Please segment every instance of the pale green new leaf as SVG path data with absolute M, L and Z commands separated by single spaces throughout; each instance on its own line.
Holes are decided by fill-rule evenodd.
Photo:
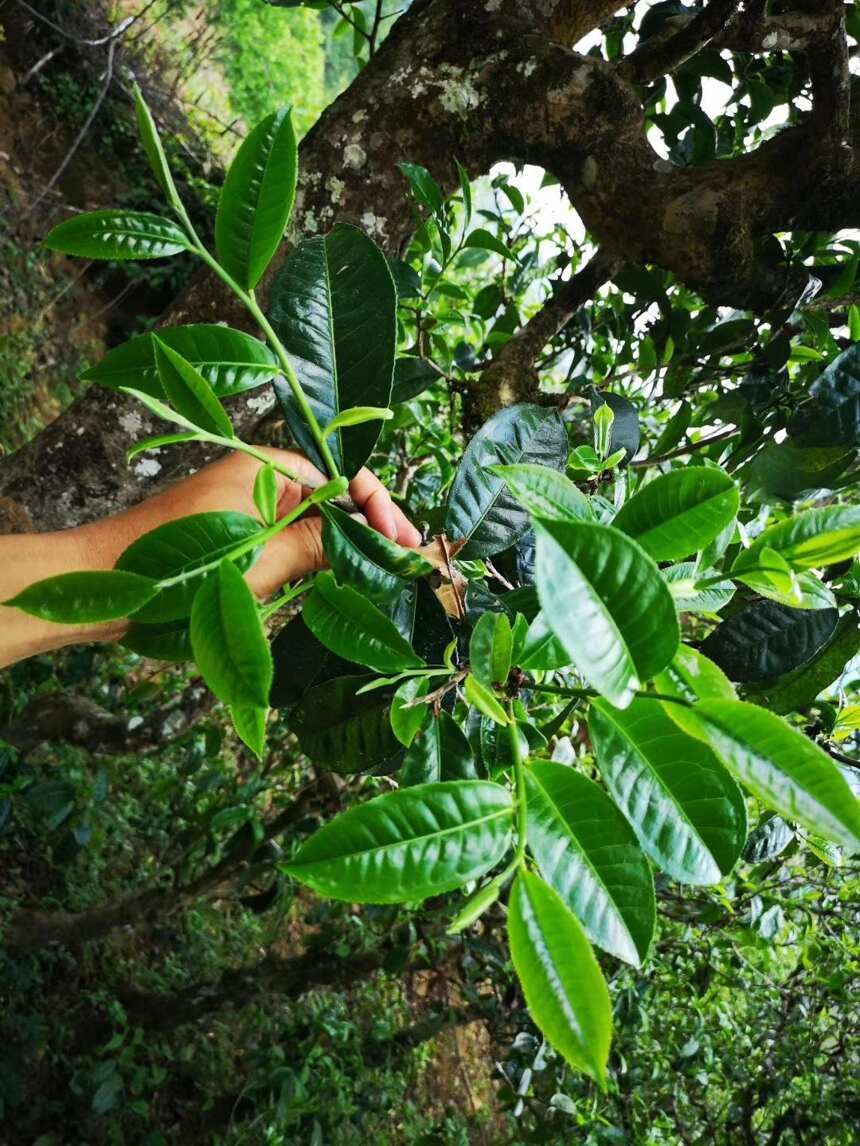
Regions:
M 606 1089 L 606 1068 L 611 1038 L 611 1005 L 608 991 L 596 959 L 580 923 L 554 890 L 535 875 L 522 869 L 514 884 L 509 901 L 508 927 L 511 955 L 532 1018 L 552 1046 L 559 1051 L 571 1066 L 590 1075 L 602 1089 Z
M 799 731 L 771 712 L 747 702 L 709 699 L 684 712 L 685 726 L 708 744 L 732 773 L 756 796 L 786 819 L 796 823 L 853 853 L 860 850 L 860 805 L 833 761 L 816 745 Z
M 235 156 L 226 177 L 219 200 L 215 226 L 215 242 L 219 261 L 240 287 L 249 290 L 256 286 L 280 243 L 293 206 L 297 174 L 297 149 L 289 109 L 283 108 L 268 115 L 246 137 Z
M 491 472 L 503 478 L 514 497 L 535 517 L 562 520 L 594 520 L 588 499 L 567 476 L 549 467 L 530 463 L 521 463 L 512 465 L 495 465 L 488 467 Z
M 217 574 L 202 584 L 194 599 L 191 614 L 191 643 L 195 660 L 205 681 L 218 698 L 231 706 L 267 708 L 273 672 L 271 653 L 262 626 L 256 601 L 242 574 L 233 562 L 225 558 L 218 567 Z
M 637 699 L 625 710 L 616 709 L 603 700 L 595 700 L 588 720 L 597 763 L 615 802 L 628 820 L 649 857 L 671 877 L 688 884 L 715 884 L 732 870 L 746 839 L 746 814 L 744 800 L 734 780 L 705 745 L 679 728 L 656 701 Z
M 656 921 L 654 889 L 651 869 L 627 821 L 607 794 L 595 783 L 565 765 L 549 762 L 534 762 L 526 773 L 528 800 L 528 847 L 540 866 L 541 873 L 579 919 L 591 941 L 621 959 L 638 967 L 648 952 Z

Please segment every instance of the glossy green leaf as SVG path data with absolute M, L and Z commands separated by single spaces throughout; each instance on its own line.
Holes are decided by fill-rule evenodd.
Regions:
M 265 747 L 266 725 L 268 709 L 256 706 L 234 705 L 231 709 L 231 717 L 237 734 L 258 759 L 262 759 Z
M 735 689 L 720 667 L 701 653 L 682 643 L 669 665 L 655 677 L 653 682 L 655 691 L 693 702 L 702 699 L 735 699 Z
M 652 559 L 634 541 L 612 527 L 591 523 L 542 521 L 536 526 L 537 550 L 536 570 L 538 593 L 545 619 L 578 669 L 597 690 L 619 708 L 628 705 L 639 687 L 667 666 L 679 644 L 678 619 L 670 593 Z
M 503 478 L 513 496 L 532 516 L 557 520 L 594 520 L 588 499 L 569 478 L 556 470 L 545 466 L 526 463 L 512 465 L 500 465 L 490 467 L 493 473 Z
M 162 388 L 172 406 L 195 426 L 207 432 L 229 438 L 234 436 L 232 424 L 221 403 L 208 383 L 199 372 L 178 353 L 154 336 L 155 359 Z
M 715 884 L 731 871 L 738 858 L 746 838 L 747 823 L 744 800 L 734 780 L 705 745 L 682 730 L 656 701 L 637 699 L 625 710 L 616 709 L 603 700 L 595 700 L 589 716 L 589 729 L 599 769 L 615 801 L 628 820 L 648 856 L 672 878 L 688 884 Z
M 417 551 L 400 546 L 333 505 L 327 505 L 322 508 L 324 518 L 323 545 L 327 560 L 339 580 L 354 587 L 375 601 L 390 601 L 404 590 L 404 580 L 429 575 L 434 569 Z
M 611 1005 L 608 991 L 596 959 L 580 923 L 554 890 L 536 876 L 522 869 L 513 885 L 509 903 L 508 928 L 511 956 L 532 1018 L 552 1046 L 576 1069 L 582 1070 L 595 1080 L 602 1089 L 606 1089 L 606 1068 L 611 1038 Z
M 339 586 L 331 572 L 317 574 L 313 590 L 306 600 L 302 614 L 306 625 L 322 644 L 341 657 L 381 673 L 392 673 L 411 668 L 423 667 L 424 663 L 398 631 L 393 622 L 360 593 L 348 586 Z
M 215 225 L 215 243 L 219 262 L 243 289 L 253 289 L 259 281 L 281 241 L 292 210 L 297 179 L 297 148 L 289 109 L 283 108 L 272 113 L 258 123 L 241 144 L 229 169 L 220 195 Z
M 205 581 L 198 590 L 192 605 L 190 634 L 195 660 L 206 683 L 219 699 L 232 706 L 267 707 L 272 679 L 272 657 L 262 626 L 256 601 L 241 572 L 231 560 L 223 559 L 218 567 L 216 575 Z
M 223 398 L 255 388 L 270 380 L 280 370 L 274 354 L 259 340 L 241 332 L 216 324 L 195 324 L 161 328 L 156 335 L 160 341 L 183 357 L 203 376 L 218 397 Z M 96 365 L 83 372 L 82 378 L 114 389 L 132 388 L 163 400 L 164 395 L 155 360 L 154 336 L 148 333 L 139 335 L 109 351 Z
M 475 707 L 491 720 L 499 724 L 506 725 L 510 723 L 510 718 L 492 691 L 471 673 L 464 680 L 463 690 L 467 703 Z
M 89 259 L 125 260 L 159 258 L 176 254 L 189 248 L 189 240 L 181 229 L 169 219 L 149 213 L 123 210 L 103 210 L 76 215 L 60 223 L 52 229 L 43 241 L 45 246 L 56 251 Z
M 295 733 L 303 750 L 315 764 L 345 774 L 374 770 L 390 771 L 402 758 L 403 748 L 394 735 L 390 723 L 391 691 L 360 691 L 374 678 L 364 675 L 341 675 L 321 682 L 306 690 L 290 716 L 290 727 Z
M 63 574 L 32 583 L 14 597 L 1 603 L 48 621 L 64 624 L 95 623 L 131 616 L 157 594 L 157 585 L 152 579 L 133 573 L 113 570 L 77 572 Z
M 694 717 L 698 735 L 709 745 L 727 767 L 754 795 L 789 821 L 796 823 L 853 853 L 860 850 L 860 805 L 836 765 L 820 748 L 778 716 L 747 702 L 723 700 L 701 701 L 689 714 Z
M 459 781 L 450 783 L 426 784 L 391 792 L 354 807 L 323 826 L 300 849 L 285 871 L 321 894 L 353 902 L 390 903 L 419 900 L 448 891 L 482 875 L 500 861 L 510 845 L 513 807 L 510 795 L 504 787 L 485 781 Z
M 463 731 L 448 712 L 441 710 L 425 726 L 413 740 L 404 758 L 400 779 L 403 786 L 407 786 L 432 782 L 471 779 L 478 778 L 473 750 Z M 423 706 L 426 712 L 429 706 Z
M 528 531 L 531 522 L 528 513 L 511 493 L 502 477 L 492 471 L 492 466 L 534 463 L 560 471 L 565 467 L 568 451 L 567 432 L 557 411 L 527 404 L 518 404 L 501 410 L 482 426 L 469 443 L 458 468 L 449 496 L 445 525 L 445 531 L 451 540 L 467 540 L 458 556 L 464 559 L 491 556 L 507 548 Z
M 430 716 L 430 705 L 421 703 L 410 704 L 410 702 L 425 696 L 430 688 L 430 679 L 426 677 L 410 677 L 401 683 L 397 688 L 392 699 L 390 718 L 392 730 L 399 742 L 408 748 L 423 725 Z
M 721 622 L 702 644 L 702 652 L 722 669 L 731 680 L 744 683 L 767 680 L 791 671 L 808 662 L 831 637 L 838 621 L 837 609 L 802 610 L 765 600 L 760 600 Z
M 158 596 L 139 610 L 135 620 L 149 623 L 174 621 L 190 615 L 193 598 L 203 580 L 203 576 L 190 576 L 196 568 L 218 561 L 228 552 L 261 532 L 261 524 L 248 515 L 229 511 L 211 511 L 169 521 L 137 539 L 118 558 L 115 568 L 160 581 L 188 575 L 186 579 L 160 592 Z M 237 559 L 237 566 L 242 572 L 249 568 L 259 550 L 254 550 Z
M 483 684 L 491 687 L 494 683 L 502 686 L 506 682 L 511 666 L 512 642 L 512 632 L 510 622 L 506 614 L 488 611 L 480 617 L 472 633 L 469 648 L 470 671 Z
M 739 495 L 737 487 L 730 477 L 721 470 L 708 467 L 695 466 L 661 475 L 640 489 L 618 512 L 613 525 L 635 539 L 657 561 L 674 560 L 698 551 L 716 537 L 736 516 L 739 505 Z
M 729 580 L 698 588 L 698 583 L 708 579 L 709 574 L 699 571 L 694 561 L 675 564 L 661 569 L 661 575 L 667 583 L 678 612 L 690 612 L 713 613 L 719 612 L 735 595 L 735 585 Z
M 255 479 L 253 493 L 254 503 L 265 525 L 273 525 L 277 519 L 278 495 L 278 485 L 276 472 L 271 463 L 267 463 L 258 469 Z
M 800 570 L 816 568 L 842 561 L 860 551 L 860 505 L 844 505 L 808 510 L 768 528 L 759 535 L 750 547 L 740 553 L 733 567 L 733 574 L 763 563 L 760 556 L 763 549 L 775 550 L 792 567 Z
M 463 243 L 463 248 L 475 248 L 489 250 L 508 260 L 517 261 L 515 255 L 505 243 L 485 228 L 476 228 L 467 235 Z
M 189 622 L 187 618 L 159 624 L 133 623 L 118 643 L 143 657 L 177 663 L 193 660 L 193 654 L 190 641 Z
M 391 405 L 408 401 L 418 396 L 444 376 L 432 363 L 423 358 L 405 356 L 395 359 Z
M 321 425 L 329 424 L 341 411 L 362 405 L 390 406 L 396 339 L 396 291 L 384 255 L 368 237 L 355 227 L 339 223 L 328 235 L 304 240 L 289 254 L 276 276 L 271 291 L 270 320 L 285 346 L 314 413 Z M 328 442 L 338 467 L 350 477 L 367 461 L 381 431 L 379 422 L 368 422 L 338 431 Z M 276 391 L 289 426 L 301 448 L 323 469 L 315 446 L 286 383 L 276 382 Z
M 169 204 L 174 207 L 180 206 L 180 199 L 174 183 L 154 119 L 144 99 L 139 87 L 136 83 L 132 85 L 138 131 L 151 168 Z
M 578 918 L 592 942 L 621 959 L 638 967 L 646 956 L 652 940 L 656 919 L 654 887 L 650 868 L 630 826 L 605 792 L 595 783 L 563 764 L 535 761 L 527 771 L 528 815 L 528 846 L 546 880 Z
M 571 664 L 571 657 L 547 622 L 545 614 L 541 610 L 531 623 L 526 633 L 518 666 L 527 670 L 550 670 L 566 667 Z

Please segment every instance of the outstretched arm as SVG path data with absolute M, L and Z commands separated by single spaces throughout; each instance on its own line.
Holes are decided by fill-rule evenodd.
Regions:
M 114 516 L 74 529 L 60 532 L 0 537 L 0 600 L 8 600 L 34 582 L 63 573 L 82 570 L 110 570 L 123 550 L 140 536 L 169 521 L 200 512 L 230 510 L 257 516 L 252 490 L 259 463 L 238 452 L 209 465 L 164 492 Z M 127 628 L 127 621 L 78 626 L 53 624 L 13 608 L 0 606 L 0 666 L 11 664 L 30 656 L 77 643 L 117 640 Z M 246 577 L 258 597 L 267 598 L 284 584 L 323 566 L 320 517 L 304 516 L 271 540 Z M 373 529 L 409 548 L 420 544 L 420 534 L 393 502 L 387 490 L 371 472 L 363 468 L 350 484 L 351 499 Z M 278 475 L 278 517 L 292 510 L 308 492 L 326 479 L 306 458 L 293 452 L 260 447 L 263 451 L 308 482 L 307 487 Z

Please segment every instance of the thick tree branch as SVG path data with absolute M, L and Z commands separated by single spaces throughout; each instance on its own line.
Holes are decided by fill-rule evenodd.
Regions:
M 73 948 L 103 938 L 119 928 L 140 928 L 168 918 L 203 897 L 213 895 L 238 876 L 260 846 L 260 842 L 250 830 L 240 829 L 226 847 L 223 857 L 192 879 L 168 888 L 147 888 L 78 912 L 46 911 L 23 909 L 12 918 L 4 941 L 10 950 L 26 951 L 56 945 Z M 310 782 L 265 828 L 264 839 L 270 840 L 282 835 L 305 815 L 325 784 L 324 778 Z
M 598 251 L 584 267 L 568 280 L 561 283 L 540 310 L 506 343 L 472 386 L 467 388 L 464 395 L 469 421 L 482 422 L 499 408 L 521 401 L 534 401 L 539 392 L 539 377 L 534 363 L 547 343 L 564 328 L 580 308 L 594 296 L 601 286 L 612 278 L 623 266 L 624 260 L 619 256 Z
M 827 19 L 822 21 L 824 25 L 809 50 L 810 67 L 813 98 L 813 123 L 820 134 L 823 149 L 829 151 L 837 168 L 842 169 L 851 162 L 850 131 L 850 83 L 849 58 L 845 22 L 845 10 L 842 0 L 823 0 L 821 7 Z
M 18 749 L 28 750 L 43 742 L 58 740 L 85 748 L 92 752 L 111 755 L 126 754 L 148 754 L 161 748 L 184 733 L 210 711 L 214 703 L 213 695 L 199 682 L 191 685 L 165 705 L 156 708 L 143 718 L 112 713 L 85 697 L 59 692 L 38 697 L 31 702 L 14 722 L 3 730 L 3 737 Z
M 621 63 L 620 72 L 628 79 L 639 84 L 648 83 L 659 77 L 672 72 L 688 59 L 704 48 L 718 35 L 725 34 L 736 17 L 740 6 L 739 0 L 713 0 L 707 6 L 672 35 L 652 37 L 640 44 L 634 52 Z
M 401 251 L 414 226 L 413 210 L 397 162 L 408 160 L 426 165 L 446 193 L 457 187 L 453 155 L 475 176 L 504 158 L 533 163 L 553 171 L 606 255 L 661 266 L 714 303 L 764 310 L 799 295 L 806 277 L 799 271 L 760 262 L 757 240 L 780 229 L 837 229 L 860 224 L 860 181 L 855 167 L 832 166 L 823 181 L 821 163 L 808 163 L 820 143 L 820 132 L 811 120 L 780 132 L 749 155 L 679 169 L 658 157 L 647 141 L 639 91 L 616 66 L 593 56 L 582 56 L 548 37 L 543 18 L 602 21 L 610 6 L 601 4 L 488 4 L 483 0 L 422 0 L 405 13 L 355 82 L 329 107 L 301 145 L 301 177 L 293 223 L 292 240 L 328 229 L 337 217 L 355 220 L 392 253 Z M 72 525 L 129 505 L 202 462 L 201 451 L 179 449 L 153 456 L 154 465 L 126 467 L 124 455 L 130 440 L 158 431 L 150 419 L 121 395 L 96 390 L 87 394 L 34 442 L 0 463 L 0 492 L 40 529 Z M 203 275 L 166 316 L 168 322 L 223 321 L 244 326 L 244 316 L 211 278 Z M 260 390 L 235 400 L 236 428 L 245 436 L 268 398 Z M 819 36 L 826 19 L 820 6 L 795 14 L 811 36 Z M 844 122 L 844 70 L 834 92 L 837 122 Z M 850 142 L 860 137 L 860 118 L 852 110 Z M 723 34 L 740 35 L 733 21 Z

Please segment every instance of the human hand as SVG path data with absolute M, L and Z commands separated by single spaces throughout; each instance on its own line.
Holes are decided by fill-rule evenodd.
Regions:
M 258 513 L 253 500 L 253 485 L 261 463 L 238 451 L 210 464 L 161 493 L 117 515 L 82 528 L 83 543 L 92 551 L 100 567 L 111 568 L 121 552 L 136 538 L 169 521 L 196 513 L 229 510 L 257 517 Z M 322 519 L 317 515 L 305 515 L 271 539 L 247 575 L 248 584 L 263 599 L 287 583 L 325 566 L 321 537 Z M 349 493 L 356 508 L 371 527 L 404 547 L 413 548 L 421 544 L 421 535 L 402 513 L 378 478 L 365 467 L 350 482 Z M 312 490 L 324 484 L 327 479 L 311 462 L 298 452 L 258 446 L 263 454 L 303 479 L 297 483 L 276 472 L 278 491 L 277 515 L 279 519 L 295 508 Z
M 234 453 L 211 464 L 160 493 L 116 515 L 74 529 L 52 534 L 28 534 L 0 537 L 0 600 L 8 600 L 34 581 L 74 571 L 111 569 L 124 549 L 142 535 L 170 521 L 201 512 L 230 510 L 258 517 L 252 490 L 260 463 L 245 454 Z M 268 597 L 282 586 L 324 565 L 320 516 L 305 515 L 271 539 L 247 574 L 248 583 L 260 598 Z M 80 625 L 61 625 L 39 619 L 18 609 L 0 607 L 0 666 L 71 644 L 119 639 L 129 626 L 125 621 Z M 379 480 L 365 468 L 350 483 L 349 491 L 354 505 L 371 527 L 405 547 L 416 547 L 422 541 L 418 530 L 408 521 Z M 261 452 L 302 478 L 295 482 L 278 473 L 278 518 L 284 516 L 327 479 L 306 458 L 295 452 L 261 447 Z

